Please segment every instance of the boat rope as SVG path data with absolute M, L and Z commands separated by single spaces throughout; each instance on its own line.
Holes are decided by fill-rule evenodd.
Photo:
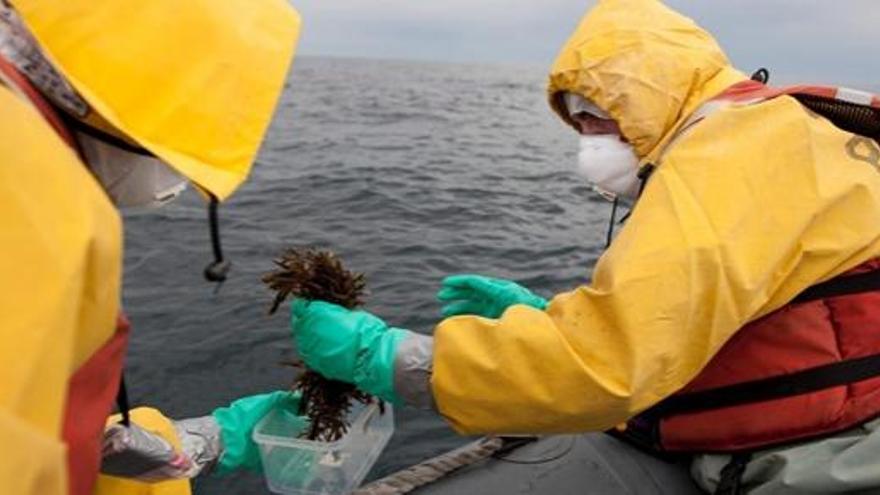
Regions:
M 523 440 L 533 439 L 505 439 L 501 437 L 488 436 L 459 448 L 420 463 L 368 484 L 354 491 L 353 495 L 397 495 L 406 494 L 418 488 L 438 480 L 458 469 L 475 464 L 509 449 L 517 447 L 523 444 Z

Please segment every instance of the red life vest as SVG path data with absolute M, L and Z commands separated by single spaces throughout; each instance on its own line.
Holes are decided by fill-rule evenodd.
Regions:
M 69 495 L 91 495 L 100 470 L 101 456 L 101 442 L 105 424 L 119 393 L 124 359 L 129 333 L 129 322 L 123 313 L 119 315 L 115 334 L 84 363 L 76 371 L 70 379 L 65 407 L 62 437 L 67 447 L 68 489 Z
M 92 495 L 100 466 L 102 434 L 106 420 L 119 391 L 123 361 L 129 333 L 129 323 L 124 314 L 120 314 L 117 320 L 116 332 L 81 365 L 69 378 L 62 429 L 62 438 L 67 447 L 68 494 L 73 495 Z M 55 131 L 59 138 L 75 151 L 79 151 L 77 143 L 61 117 L 52 105 L 13 65 L 0 54 L 0 81 L 32 105 Z
M 880 415 L 880 260 L 872 260 L 830 281 L 811 288 L 780 309 L 741 328 L 683 390 L 629 421 L 624 432 L 615 434 L 657 452 L 742 452 L 831 434 L 851 428 Z M 870 94 L 849 90 L 802 86 L 778 89 L 751 81 L 734 85 L 707 106 L 725 102 L 748 103 L 788 94 L 845 130 L 859 134 L 853 153 L 861 153 L 868 164 L 880 167 L 880 100 Z M 710 113 L 711 109 L 689 121 L 691 126 Z

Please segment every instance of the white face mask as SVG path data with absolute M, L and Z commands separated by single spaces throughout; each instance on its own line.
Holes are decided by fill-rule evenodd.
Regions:
M 187 180 L 159 159 L 127 151 L 79 132 L 77 138 L 89 168 L 100 183 L 115 205 L 120 208 L 131 207 L 156 208 L 164 205 L 178 197 L 186 188 Z
M 620 140 L 619 136 L 612 134 L 580 136 L 580 151 L 578 157 L 578 173 L 588 180 L 601 195 L 612 200 L 618 196 L 628 199 L 634 199 L 638 196 L 639 180 L 637 176 L 639 165 L 639 160 L 632 146 Z

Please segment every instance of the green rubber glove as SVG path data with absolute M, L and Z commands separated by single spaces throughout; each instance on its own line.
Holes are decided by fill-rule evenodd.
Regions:
M 299 299 L 292 303 L 291 328 L 300 356 L 309 367 L 326 377 L 353 384 L 359 389 L 397 405 L 403 403 L 394 390 L 394 362 L 398 346 L 407 336 L 409 332 L 403 329 L 389 328 L 385 322 L 370 313 L 360 310 L 349 310 L 344 307 L 322 301 L 310 301 Z
M 511 281 L 470 274 L 448 276 L 443 280 L 441 288 L 437 295 L 438 299 L 446 304 L 442 309 L 442 314 L 444 318 L 457 315 L 471 314 L 491 318 L 498 318 L 510 305 L 523 304 L 542 310 L 546 309 L 548 301 L 516 283 Z
M 257 423 L 266 415 L 275 408 L 283 408 L 285 412 L 296 414 L 299 408 L 300 394 L 284 391 L 270 393 L 246 397 L 236 400 L 226 407 L 221 407 L 214 410 L 212 415 L 220 427 L 223 446 L 223 453 L 216 467 L 216 473 L 223 474 L 242 469 L 257 471 L 261 470 L 261 460 L 258 446 L 252 441 L 252 432 Z

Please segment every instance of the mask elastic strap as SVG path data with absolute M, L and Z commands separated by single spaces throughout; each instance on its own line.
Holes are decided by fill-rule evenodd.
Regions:
M 209 192 L 208 193 L 210 200 L 208 211 L 211 241 L 214 257 L 214 261 L 207 265 L 204 271 L 204 275 L 207 281 L 220 283 L 224 282 L 231 267 L 231 262 L 224 259 L 222 249 L 219 228 L 218 208 L 219 202 L 216 196 Z
M 638 172 L 637 176 L 640 181 L 638 193 L 636 200 L 638 200 L 642 194 L 650 177 L 656 168 L 656 166 L 651 163 L 647 164 Z M 612 206 L 612 211 L 606 236 L 606 239 L 605 250 L 610 246 L 613 236 L 617 210 L 619 205 L 618 196 L 615 196 Z M 625 222 L 630 216 L 634 208 L 634 205 L 624 216 L 620 221 L 621 224 Z
M 638 172 L 637 177 L 640 181 L 640 184 L 637 199 L 641 196 L 644 190 L 649 179 L 657 167 L 654 164 L 648 163 Z
M 617 196 L 615 196 L 612 205 L 612 210 L 607 232 L 606 236 L 606 240 L 605 249 L 609 247 L 612 241 L 613 237 L 616 215 L 618 208 L 619 204 L 619 200 Z

